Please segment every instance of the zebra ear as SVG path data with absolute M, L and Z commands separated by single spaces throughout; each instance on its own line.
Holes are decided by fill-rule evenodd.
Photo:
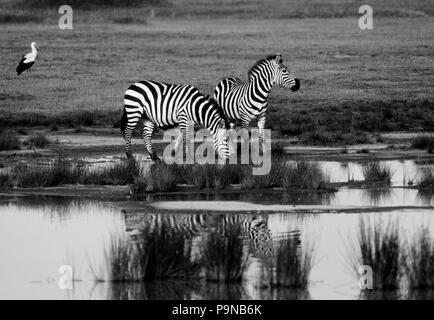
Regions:
M 276 58 L 276 62 L 280 64 L 283 63 L 282 55 L 279 53 L 277 53 Z

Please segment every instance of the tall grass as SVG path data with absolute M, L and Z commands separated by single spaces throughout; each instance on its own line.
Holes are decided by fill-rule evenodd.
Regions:
M 137 177 L 135 177 L 133 182 L 132 191 L 134 194 L 138 194 L 148 192 L 161 192 L 172 191 L 176 186 L 179 180 L 179 174 L 176 165 L 168 165 L 161 161 L 157 161 L 148 168 L 141 168 Z
M 203 265 L 205 272 L 205 277 L 208 281 L 228 283 L 229 282 L 241 282 L 248 267 L 248 257 L 242 235 L 242 231 L 240 225 L 231 225 L 223 232 L 220 230 L 215 230 L 209 234 L 206 242 L 203 247 L 201 256 Z
M 132 184 L 134 180 L 138 175 L 140 170 L 139 166 L 136 162 L 132 161 L 122 161 L 117 163 L 102 167 L 87 170 L 80 178 L 78 182 L 82 184 L 109 185 L 119 185 Z
M 421 171 L 421 175 L 419 178 L 417 182 L 417 187 L 420 189 L 434 189 L 434 174 L 432 170 L 430 169 L 425 169 Z
M 173 279 L 180 279 L 185 280 L 197 277 L 199 269 L 198 264 L 193 261 L 192 256 L 192 245 L 181 232 L 171 228 L 167 225 L 163 223 L 158 225 L 151 229 L 146 231 L 134 242 L 127 239 L 112 238 L 106 257 L 107 263 L 109 267 L 109 276 L 107 280 L 114 282 L 138 282 Z M 101 275 L 97 275 L 96 278 L 101 279 Z
M 242 167 L 243 173 L 241 183 L 244 188 L 258 188 L 281 187 L 288 189 L 324 190 L 331 190 L 329 183 L 329 178 L 322 170 L 318 163 L 300 160 L 288 162 L 284 157 L 274 157 L 271 164 L 271 168 L 269 173 L 265 175 L 252 175 L 252 167 L 248 166 Z
M 53 163 L 47 166 L 43 166 L 39 165 L 35 166 L 22 166 L 15 168 L 16 180 L 17 186 L 25 188 L 30 187 L 51 187 L 63 184 L 73 184 L 78 182 L 80 178 L 84 173 L 84 169 L 81 164 L 72 162 L 59 156 L 59 157 L 55 159 Z
M 434 136 L 430 136 L 424 135 L 422 136 L 418 136 L 415 138 L 414 138 L 412 142 L 411 147 L 418 149 L 425 149 L 430 153 L 432 153 L 434 149 Z
M 400 271 L 400 267 L 402 260 L 400 253 L 402 249 L 401 241 L 397 221 L 390 220 L 385 226 L 374 222 L 367 218 L 360 218 L 358 236 L 358 246 L 361 256 L 359 261 L 359 265 L 369 265 L 373 271 L 373 285 L 375 289 L 386 290 L 395 290 L 399 288 Z
M 11 177 L 10 174 L 6 173 L 0 173 L 0 189 L 8 189 L 13 187 L 13 182 Z
M 410 246 L 406 273 L 408 277 L 409 287 L 411 289 L 434 289 L 434 240 L 430 233 L 429 229 L 426 227 L 422 227 Z
M 305 161 L 296 161 L 282 166 L 282 183 L 283 187 L 288 188 L 295 188 L 317 190 L 326 189 L 329 182 L 329 178 L 326 175 L 322 170 L 318 163 L 311 162 Z
M 309 277 L 313 264 L 313 248 L 306 248 L 303 252 L 296 238 L 289 238 L 279 242 L 279 244 L 276 250 L 276 255 L 264 263 L 261 270 L 261 275 L 264 279 L 261 279 L 261 285 L 272 289 L 281 288 L 307 289 L 309 282 Z
M 147 5 L 160 5 L 168 3 L 164 0 L 89 0 L 85 1 L 79 0 L 68 0 L 67 4 L 75 8 L 81 8 L 85 9 L 99 7 L 137 7 Z M 24 1 L 21 1 L 21 5 L 28 7 L 44 8 L 59 7 L 65 3 L 63 0 L 28 0 Z
M 181 180 L 188 184 L 191 184 L 201 189 L 201 188 L 218 189 L 216 190 L 222 189 L 232 184 L 240 182 L 242 173 L 240 165 L 233 165 L 205 164 L 201 165 L 197 164 L 191 165 L 182 165 L 178 167 Z
M 273 159 L 271 164 L 271 168 L 269 173 L 265 175 L 253 175 L 252 166 L 245 165 L 241 166 L 242 174 L 241 180 L 241 184 L 244 189 L 266 188 L 277 187 L 282 187 L 282 161 L 279 160 L 277 161 Z
M 392 173 L 391 169 L 383 165 L 377 161 L 371 161 L 363 167 L 363 172 L 364 180 L 367 182 L 380 182 L 390 184 L 392 177 Z
M 21 149 L 20 148 L 20 141 L 18 136 L 16 132 L 14 131 L 4 131 L 0 132 L 0 151 L 13 150 Z
M 120 185 L 132 183 L 139 170 L 135 163 L 127 161 L 118 163 L 103 167 L 92 169 L 86 169 L 81 161 L 67 159 L 59 155 L 53 162 L 47 165 L 29 165 L 19 166 L 14 169 L 13 177 L 15 178 L 17 186 L 22 188 L 35 187 L 51 187 L 66 184 L 84 184 L 107 185 Z
M 27 139 L 26 143 L 34 147 L 41 148 L 43 148 L 52 142 L 47 138 L 45 134 L 41 133 L 39 133 Z

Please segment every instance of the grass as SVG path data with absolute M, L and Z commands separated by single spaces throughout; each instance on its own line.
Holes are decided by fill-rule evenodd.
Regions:
M 412 148 L 419 149 L 424 149 L 428 151 L 430 153 L 432 153 L 434 149 L 434 136 L 430 136 L 424 135 L 423 136 L 419 136 L 413 139 L 411 146 Z
M 351 19 L 272 19 L 294 11 L 301 6 L 307 16 L 314 15 L 325 16 L 313 8 L 319 6 L 324 13 L 343 9 L 339 2 L 284 4 L 279 0 L 269 2 L 210 3 L 194 4 L 194 0 L 182 1 L 169 8 L 156 8 L 157 18 L 160 10 L 174 10 L 177 19 L 158 18 L 147 25 L 132 26 L 126 18 L 126 24 L 112 23 L 112 18 L 149 16 L 147 8 L 126 8 L 115 17 L 112 10 L 106 9 L 74 12 L 74 34 L 51 28 L 57 22 L 58 16 L 43 12 L 47 23 L 34 28 L 34 24 L 22 24 L 19 29 L 13 24 L 2 24 L 2 40 L 18 39 L 23 32 L 31 39 L 39 39 L 42 31 L 51 42 L 38 41 L 42 49 L 39 61 L 32 68 L 32 72 L 18 78 L 9 66 L 17 63 L 17 52 L 28 53 L 28 43 L 14 42 L 4 53 L 4 63 L 0 67 L 0 74 L 5 75 L 0 81 L 0 125 L 4 127 L 23 126 L 117 126 L 121 115 L 122 96 L 128 85 L 143 78 L 135 71 L 146 69 L 146 78 L 173 83 L 190 83 L 210 95 L 221 77 L 236 76 L 246 80 L 246 72 L 256 60 L 274 51 L 280 51 L 289 68 L 301 81 L 301 90 L 293 93 L 277 88 L 270 94 L 267 126 L 290 135 L 299 136 L 305 143 L 357 143 L 370 138 L 367 134 L 382 131 L 434 130 L 433 99 L 430 85 L 434 80 L 428 65 L 411 63 L 415 59 L 431 60 L 433 54 L 429 46 L 433 21 L 427 18 L 383 19 L 376 20 L 375 34 L 360 30 L 354 22 L 354 3 L 344 2 L 351 10 Z M 401 1 L 396 7 L 411 10 L 429 10 L 433 6 L 419 0 L 415 2 Z M 197 19 L 195 15 L 226 18 L 223 25 L 219 19 Z M 377 2 L 376 15 L 389 5 Z M 28 14 L 39 14 L 39 10 L 21 10 Z M 100 52 L 110 52 L 103 60 Z M 247 19 L 241 20 L 233 18 L 241 15 Z M 146 61 L 142 60 L 143 52 L 147 52 Z M 189 15 L 187 20 L 178 9 Z M 418 37 L 414 38 L 413 33 L 417 27 Z M 117 50 L 112 50 L 112 43 L 116 43 Z M 139 35 L 144 43 L 135 41 Z M 22 80 L 28 81 L 26 86 L 22 86 Z M 264 52 L 264 47 L 268 47 L 270 52 Z M 258 15 L 268 19 L 256 19 Z M 82 25 L 75 19 L 83 19 Z M 68 69 L 68 73 L 56 72 Z M 65 51 L 64 42 L 69 44 Z
M 264 263 L 262 267 L 261 274 L 265 279 L 261 281 L 261 285 L 272 289 L 281 288 L 307 289 L 309 282 L 309 278 L 310 272 L 313 266 L 313 253 L 311 249 L 306 249 L 303 253 L 297 239 L 289 238 L 279 242 L 276 252 L 276 256 L 270 259 L 270 261 Z
M 181 180 L 188 184 L 191 184 L 200 189 L 205 188 L 219 190 L 229 186 L 230 184 L 239 183 L 241 178 L 242 173 L 240 169 L 242 166 L 227 164 L 229 165 L 209 164 L 200 165 L 198 164 L 191 165 L 181 165 L 178 171 L 181 177 Z
M 271 187 L 290 189 L 319 190 L 332 190 L 329 184 L 329 178 L 322 170 L 318 163 L 303 160 L 289 161 L 284 158 L 286 157 L 274 156 L 272 160 L 270 172 L 266 175 L 252 175 L 252 166 L 243 166 L 241 167 L 243 174 L 241 180 L 241 184 L 244 189 L 263 188 L 273 188 Z
M 20 141 L 18 136 L 16 132 L 14 131 L 1 131 L 0 134 L 0 151 L 15 150 L 19 150 L 20 148 Z
M 25 165 L 15 167 L 14 172 L 9 176 L 16 181 L 16 186 L 22 188 L 51 187 L 66 184 L 84 184 L 107 185 L 122 185 L 132 183 L 139 170 L 135 163 L 127 161 L 121 162 L 104 167 L 93 169 L 86 169 L 83 163 L 79 161 L 67 159 L 59 155 L 53 162 L 47 165 Z
M 5 173 L 0 173 L 0 189 L 8 189 L 13 187 L 13 181 L 10 175 L 11 174 Z
M 364 179 L 366 182 L 370 182 L 375 183 L 380 182 L 389 184 L 391 183 L 392 175 L 391 169 L 377 161 L 371 161 L 363 167 L 363 173 Z
M 288 188 L 308 189 L 313 190 L 323 190 L 328 189 L 329 179 L 326 175 L 322 170 L 318 163 L 299 160 L 286 165 L 282 166 L 282 181 L 283 187 Z
M 228 226 L 223 233 L 221 230 L 215 230 L 209 234 L 203 247 L 201 255 L 202 262 L 205 272 L 205 279 L 208 281 L 224 283 L 235 282 L 242 282 L 244 276 L 248 266 L 248 258 L 245 245 L 243 240 L 241 227 L 237 225 Z
M 417 184 L 417 188 L 422 189 L 434 189 L 434 174 L 432 170 L 428 168 L 421 171 L 421 177 L 418 179 Z
M 177 279 L 186 280 L 197 276 L 198 269 L 198 265 L 192 261 L 192 243 L 187 241 L 184 234 L 171 228 L 167 224 L 156 225 L 156 226 L 150 230 L 145 231 L 134 243 L 129 239 L 124 239 L 112 238 L 106 257 L 107 263 L 109 267 L 109 276 L 107 280 L 114 282 L 141 282 L 158 280 Z M 97 279 L 103 279 L 102 275 L 93 275 Z
M 26 143 L 34 147 L 41 148 L 43 148 L 52 142 L 46 137 L 46 135 L 42 133 L 39 133 L 27 139 Z
M 134 178 L 133 186 L 132 187 L 132 192 L 135 194 L 139 194 L 149 192 L 164 192 L 173 191 L 177 184 L 179 180 L 179 174 L 177 174 L 177 169 L 176 165 L 168 165 L 163 162 L 159 161 L 154 163 L 148 168 L 141 168 L 138 176 Z
M 395 290 L 399 288 L 400 268 L 402 260 L 401 253 L 403 248 L 402 247 L 399 229 L 396 221 L 389 221 L 386 226 L 379 223 L 375 223 L 371 219 L 365 218 L 360 218 L 358 234 L 358 248 L 361 254 L 359 262 L 359 265 L 367 265 L 371 267 L 373 271 L 373 283 L 374 289 L 385 290 Z
M 56 128 L 61 127 L 74 128 L 79 128 L 83 126 L 101 126 L 120 127 L 120 120 L 121 110 L 100 110 L 95 110 L 62 111 L 55 113 L 29 112 L 22 114 L 12 113 L 4 114 L 0 119 L 0 125 L 7 127 L 24 126 L 32 127 L 35 126 L 40 126 Z
M 77 183 L 84 172 L 84 169 L 81 164 L 72 162 L 60 156 L 54 160 L 52 164 L 45 166 L 29 166 L 27 165 L 15 167 L 15 178 L 17 187 L 27 188 L 36 187 L 51 187 L 63 184 L 72 184 Z
M 103 7 L 137 7 L 147 5 L 160 5 L 168 3 L 163 0 L 89 0 L 85 1 L 77 0 L 69 0 L 67 4 L 74 8 L 89 9 L 93 9 Z M 64 4 L 64 1 L 60 0 L 28 0 L 24 1 L 21 1 L 20 5 L 22 6 L 34 8 L 47 8 L 58 7 Z
M 134 180 L 133 193 L 138 194 L 148 192 L 156 192 L 173 191 L 177 184 L 185 184 L 192 185 L 199 189 L 223 190 L 233 184 L 241 184 L 242 189 L 270 188 L 275 187 L 289 189 L 318 190 L 334 190 L 330 187 L 328 178 L 322 171 L 318 164 L 313 162 L 301 161 L 289 162 L 280 157 L 276 157 L 272 161 L 270 173 L 263 175 L 252 175 L 252 165 L 244 165 L 228 164 L 224 165 L 214 164 L 206 164 L 180 165 L 176 164 L 168 165 L 162 162 L 155 163 L 148 169 L 141 171 L 138 177 Z
M 410 247 L 406 273 L 408 277 L 409 287 L 411 289 L 434 289 L 434 240 L 430 234 L 428 227 L 422 227 Z
M 272 160 L 271 169 L 269 173 L 265 175 L 252 175 L 252 167 L 247 165 L 241 167 L 242 173 L 242 177 L 240 182 L 243 189 L 247 189 L 264 188 L 281 187 L 282 185 L 281 163 L 274 160 Z
M 317 163 L 304 161 L 289 162 L 279 158 L 274 158 L 271 165 L 271 171 L 266 175 L 252 175 L 252 165 L 238 165 L 228 164 L 182 165 L 174 164 L 168 165 L 160 161 L 155 162 L 148 167 L 140 167 L 138 163 L 126 160 L 104 166 L 86 168 L 84 163 L 75 159 L 68 159 L 59 154 L 52 162 L 32 165 L 17 165 L 9 175 L 9 180 L 14 181 L 15 186 L 23 188 L 50 187 L 66 184 L 107 185 L 121 185 L 132 184 L 131 190 L 133 194 L 141 194 L 151 192 L 167 192 L 174 191 L 179 184 L 185 184 L 192 185 L 198 189 L 219 190 L 225 189 L 234 184 L 240 184 L 242 189 L 273 188 L 295 189 L 325 191 L 333 191 L 334 189 L 330 187 L 328 178 L 322 171 Z
M 121 185 L 132 184 L 139 173 L 140 169 L 137 163 L 130 161 L 121 161 L 121 162 L 102 167 L 97 168 L 93 169 L 88 169 L 83 176 L 79 178 L 79 183 L 84 184 L 107 185 Z

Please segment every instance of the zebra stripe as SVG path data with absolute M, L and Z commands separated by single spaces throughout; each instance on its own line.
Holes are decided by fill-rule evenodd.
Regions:
M 248 75 L 249 81 L 245 83 L 240 78 L 227 78 L 221 81 L 216 87 L 214 93 L 214 98 L 223 109 L 226 116 L 232 121 L 237 122 L 241 122 L 242 127 L 246 128 L 252 120 L 258 119 L 259 136 L 261 144 L 263 143 L 264 133 L 268 103 L 267 101 L 269 93 L 274 85 L 279 85 L 286 88 L 290 88 L 293 91 L 297 91 L 300 86 L 299 80 L 292 77 L 287 68 L 282 62 L 281 54 L 268 56 L 256 62 L 254 66 L 249 70 Z
M 188 85 L 180 85 L 168 84 L 151 81 L 140 81 L 130 86 L 126 91 L 124 97 L 124 112 L 121 125 L 121 130 L 124 136 L 126 143 L 126 152 L 128 157 L 132 157 L 131 146 L 131 142 L 132 132 L 140 120 L 144 121 L 142 135 L 146 149 L 153 159 L 158 159 L 153 149 L 151 139 L 153 131 L 156 127 L 165 129 L 178 126 L 180 130 L 176 140 L 174 150 L 184 141 L 187 128 L 189 124 L 194 124 L 201 125 L 210 131 L 214 137 L 214 146 L 219 156 L 226 159 L 229 155 L 226 132 L 227 126 L 226 119 L 221 109 L 213 99 L 209 99 L 200 93 L 195 87 Z

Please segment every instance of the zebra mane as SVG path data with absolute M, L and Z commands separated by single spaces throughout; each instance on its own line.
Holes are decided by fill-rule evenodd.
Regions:
M 229 120 L 223 111 L 223 110 L 215 99 L 209 95 L 204 95 L 204 98 L 210 102 L 210 103 L 216 107 L 216 110 L 220 116 L 221 116 L 223 120 L 224 118 L 225 124 L 226 129 L 229 129 L 230 125 L 229 124 Z
M 275 60 L 278 55 L 274 54 L 275 55 L 269 55 L 266 57 L 258 60 L 249 70 L 247 74 L 249 79 L 251 79 L 253 75 L 253 72 L 259 67 L 264 64 L 269 62 L 270 61 Z

